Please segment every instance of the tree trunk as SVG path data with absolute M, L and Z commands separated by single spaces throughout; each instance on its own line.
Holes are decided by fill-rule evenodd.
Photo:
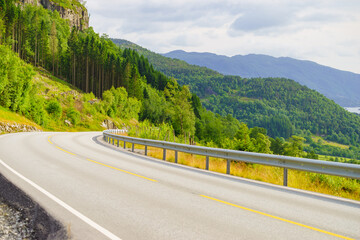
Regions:
M 35 53 L 34 57 L 35 59 L 34 60 L 35 64 L 34 64 L 36 68 L 37 64 L 37 31 L 35 31 Z
M 75 55 L 75 51 L 73 54 L 73 84 L 75 87 L 75 80 L 76 74 L 76 70 L 75 65 L 76 67 Z
M 85 92 L 88 93 L 89 91 L 89 59 L 87 55 L 86 58 L 86 81 Z

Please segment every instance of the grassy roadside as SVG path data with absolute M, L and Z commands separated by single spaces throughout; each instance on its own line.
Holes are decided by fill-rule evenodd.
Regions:
M 43 128 L 34 122 L 30 120 L 25 117 L 11 111 L 0 106 L 0 134 L 3 134 L 11 132 L 28 131 L 41 131 L 44 129 Z
M 288 186 L 294 188 L 326 194 L 360 201 L 360 181 L 346 178 L 321 174 L 292 170 L 288 170 Z M 250 164 L 242 162 L 231 162 L 230 174 L 236 176 L 261 181 L 278 185 L 283 185 L 283 168 L 265 166 L 256 164 Z M 205 157 L 202 156 L 178 152 L 178 163 L 181 164 L 201 169 L 205 169 Z M 226 172 L 226 160 L 210 157 L 209 166 L 209 170 L 225 174 Z M 158 148 L 148 147 L 148 156 L 159 159 L 163 159 L 163 150 Z M 166 150 L 166 161 L 175 162 L 175 151 Z M 144 150 L 144 146 L 140 145 L 135 145 L 135 149 L 140 150 Z M 127 143 L 126 147 L 131 150 L 131 144 Z M 119 146 L 123 146 L 123 142 L 120 141 Z
M 41 127 L 32 121 L 16 113 L 12 112 L 11 111 L 0 106 L 0 122 L 5 123 L 14 123 L 31 126 L 38 128 L 39 130 L 43 129 Z

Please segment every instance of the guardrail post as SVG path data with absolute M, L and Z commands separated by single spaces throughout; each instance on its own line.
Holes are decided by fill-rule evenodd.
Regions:
M 288 185 L 288 171 L 287 170 L 289 169 L 285 168 L 284 167 L 283 180 L 283 185 L 286 186 Z
M 206 156 L 206 164 L 205 169 L 208 170 L 209 170 L 209 156 Z
M 314 172 L 356 179 L 360 179 L 360 166 L 355 164 L 338 163 L 334 162 L 319 161 L 310 159 L 306 159 L 284 156 L 268 155 L 264 156 L 263 154 L 252 153 L 250 157 L 248 153 L 233 150 L 215 149 L 210 149 L 206 147 L 202 147 L 172 143 L 168 143 L 164 144 L 162 141 L 150 140 L 145 140 L 140 143 L 145 146 L 149 144 L 152 146 L 163 150 L 163 159 L 166 160 L 166 150 L 170 149 L 174 151 L 205 156 L 207 161 L 205 168 L 209 170 L 209 161 L 210 157 L 217 157 L 223 161 L 227 160 L 226 173 L 230 175 L 231 169 L 231 162 L 239 161 L 266 165 L 283 168 L 283 185 L 288 187 L 288 169 L 291 169 L 309 172 Z M 120 144 L 117 136 L 110 133 L 113 132 L 125 132 L 122 130 L 105 130 L 103 133 L 104 142 L 111 143 L 111 139 L 114 146 L 116 138 L 118 146 Z M 124 149 L 126 149 L 126 141 L 129 140 L 129 143 L 135 142 L 137 145 L 139 141 L 131 137 L 119 137 L 124 143 Z M 179 162 L 178 157 L 175 157 Z
M 231 162 L 228 158 L 227 161 L 227 165 L 226 174 L 230 174 L 230 164 Z
M 132 143 L 132 152 L 134 152 L 134 145 L 136 144 Z
M 147 156 L 147 145 L 145 145 L 145 156 Z
M 178 151 L 175 151 L 175 163 L 178 163 Z

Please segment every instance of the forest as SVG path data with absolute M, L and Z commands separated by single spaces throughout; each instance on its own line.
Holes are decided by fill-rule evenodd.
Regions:
M 305 134 L 307 130 L 314 134 L 324 135 L 326 138 L 353 145 L 354 152 L 358 151 L 360 118 L 356 118 L 342 112 L 327 99 L 321 95 L 291 81 L 283 79 L 242 79 L 237 77 L 225 76 L 212 72 L 205 78 L 198 77 L 202 81 L 191 81 L 188 74 L 179 71 L 179 81 L 155 69 L 148 59 L 131 49 L 121 49 L 105 35 L 100 36 L 90 28 L 80 32 L 76 27 L 70 29 L 68 22 L 60 17 L 57 11 L 52 12 L 41 7 L 29 4 L 23 5 L 16 1 L 0 0 L 0 52 L 2 57 L 0 61 L 0 105 L 26 116 L 45 128 L 51 118 L 61 119 L 63 115 L 71 119 L 74 125 L 82 124 L 82 112 L 73 106 L 63 106 L 56 99 L 48 100 L 34 94 L 36 87 L 32 81 L 36 71 L 43 69 L 60 79 L 83 91 L 88 101 L 97 98 L 103 101 L 93 105 L 87 104 L 84 113 L 88 115 L 97 112 L 111 118 L 135 119 L 139 121 L 145 121 L 152 126 L 168 124 L 177 136 L 190 136 L 200 145 L 256 152 L 271 153 L 302 157 L 317 158 L 314 146 L 305 154 L 304 149 L 305 138 L 296 136 Z
M 251 127 L 256 126 L 266 128 L 268 133 L 272 137 L 280 137 L 287 138 L 294 134 L 305 137 L 309 133 L 324 137 L 325 139 L 349 145 L 359 146 L 360 126 L 360 118 L 356 115 L 348 112 L 338 105 L 321 94 L 289 79 L 269 78 L 256 78 L 248 79 L 235 76 L 226 76 L 207 68 L 188 64 L 182 60 L 168 58 L 150 51 L 130 42 L 117 39 L 111 39 L 122 48 L 129 48 L 134 49 L 149 59 L 154 68 L 168 75 L 178 79 L 179 85 L 188 85 L 191 91 L 197 94 L 206 108 L 223 116 L 230 114 L 239 120 L 246 123 Z

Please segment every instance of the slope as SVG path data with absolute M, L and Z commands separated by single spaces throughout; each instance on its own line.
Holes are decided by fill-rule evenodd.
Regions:
M 110 102 L 97 99 L 92 93 L 87 94 L 65 82 L 53 76 L 48 72 L 41 68 L 35 68 L 26 63 L 22 60 L 6 46 L 0 45 L 0 52 L 3 56 L 0 60 L 0 129 L 2 133 L 11 132 L 44 130 L 61 131 L 102 130 L 107 127 L 121 126 L 123 120 L 130 119 L 139 112 L 139 108 L 131 109 L 131 106 L 126 105 L 137 103 L 136 99 L 128 98 L 125 90 L 116 92 L 112 90 L 107 92 L 115 97 L 122 97 L 123 102 L 115 107 L 126 112 L 126 115 L 118 115 L 114 114 L 113 119 L 106 114 Z
M 309 61 L 299 60 L 287 57 L 283 57 L 277 58 L 265 55 L 254 54 L 244 55 L 238 55 L 231 57 L 223 56 L 210 53 L 205 53 L 187 52 L 179 50 L 164 54 L 164 56 L 182 60 L 188 62 L 186 63 L 207 67 L 226 75 L 237 75 L 245 78 L 260 77 L 280 77 L 292 79 L 303 85 L 316 90 L 340 105 L 346 107 L 360 105 L 360 96 L 358 93 L 360 90 L 360 74 L 357 74 L 328 67 Z
M 155 68 L 177 78 L 180 84 L 189 85 L 192 91 L 199 95 L 203 103 L 206 108 L 222 115 L 231 114 L 238 119 L 246 123 L 251 127 L 258 126 L 266 128 L 271 137 L 275 137 L 279 136 L 287 138 L 293 134 L 300 134 L 304 135 L 306 131 L 310 131 L 312 134 L 321 135 L 327 139 L 346 144 L 358 145 L 360 133 L 360 118 L 357 116 L 348 112 L 333 102 L 317 92 L 288 79 L 270 78 L 263 79 L 259 78 L 253 79 L 246 79 L 236 76 L 226 76 L 205 68 L 188 64 L 180 60 L 166 58 L 129 42 L 119 41 L 123 49 L 129 47 L 137 50 L 140 54 L 149 57 L 149 61 L 153 64 Z

